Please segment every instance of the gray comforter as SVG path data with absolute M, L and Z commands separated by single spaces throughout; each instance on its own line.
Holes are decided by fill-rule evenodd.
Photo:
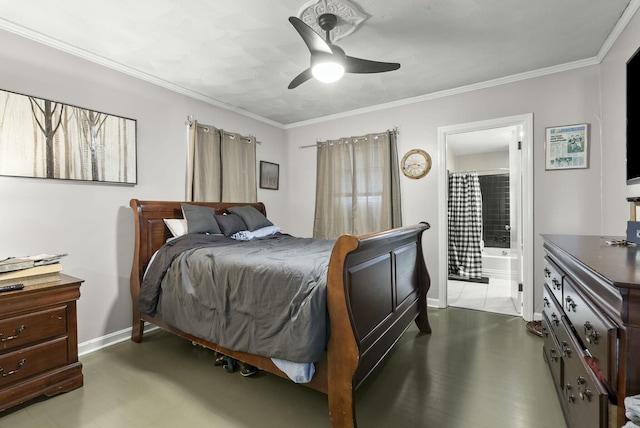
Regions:
M 326 307 L 326 279 L 329 260 L 334 241 L 292 237 L 288 235 L 278 234 L 271 237 L 246 241 L 237 241 L 216 235 L 186 235 L 171 241 L 158 251 L 144 278 L 137 307 L 140 312 L 152 315 L 157 311 L 166 322 L 188 333 L 230 349 L 275 358 L 304 363 L 317 362 L 323 357 L 328 337 L 328 317 Z

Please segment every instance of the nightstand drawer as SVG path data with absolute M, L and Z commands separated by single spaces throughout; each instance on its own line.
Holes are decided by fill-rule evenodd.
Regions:
M 48 342 L 38 344 L 20 349 L 0 355 L 0 387 L 2 387 L 54 368 L 63 366 L 68 363 L 68 337 L 62 337 Z
M 9 350 L 35 342 L 65 334 L 67 331 L 67 305 L 51 307 L 38 311 L 0 320 L 0 353 Z

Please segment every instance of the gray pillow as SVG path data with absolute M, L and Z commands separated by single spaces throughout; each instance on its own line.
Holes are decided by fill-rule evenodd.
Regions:
M 225 215 L 215 215 L 215 218 L 223 234 L 228 237 L 237 232 L 247 230 L 247 226 L 239 215 L 233 213 L 229 213 Z
M 222 233 L 215 218 L 215 211 L 213 208 L 182 203 L 181 203 L 184 218 L 187 220 L 187 229 L 189 234 L 202 234 L 206 233 L 215 234 L 220 234 Z
M 274 225 L 265 216 L 252 206 L 247 205 L 245 206 L 239 206 L 227 208 L 229 212 L 234 213 L 240 216 L 246 225 L 247 229 L 244 230 L 254 231 L 261 228 Z

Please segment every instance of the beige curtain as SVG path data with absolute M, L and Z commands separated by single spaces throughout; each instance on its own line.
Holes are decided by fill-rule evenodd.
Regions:
M 231 202 L 257 202 L 256 169 L 256 142 L 254 137 L 245 137 L 235 133 L 222 132 L 221 148 L 222 168 L 221 174 L 222 188 L 222 201 Z
M 317 151 L 317 174 L 316 207 L 314 222 L 314 238 L 332 239 L 346 233 L 359 234 L 383 230 L 401 226 L 398 160 L 395 131 L 363 136 L 344 138 L 319 144 Z
M 232 202 L 257 202 L 255 138 L 227 132 L 210 125 L 202 125 L 195 121 L 190 125 L 189 134 L 189 156 L 187 182 L 187 200 L 195 201 Z

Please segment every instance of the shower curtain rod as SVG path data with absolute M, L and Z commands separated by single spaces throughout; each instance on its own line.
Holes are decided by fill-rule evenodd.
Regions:
M 459 171 L 449 172 L 449 174 L 456 173 L 463 173 L 482 172 L 502 171 L 508 171 L 511 169 L 504 167 L 500 167 L 502 168 L 497 168 L 482 170 L 477 170 Z
M 327 141 L 320 141 L 319 138 L 315 144 L 300 146 L 299 145 L 299 149 L 303 149 L 307 148 L 318 147 L 322 145 L 327 144 Z M 399 134 L 398 128 L 399 127 L 395 126 L 392 130 L 388 130 L 388 131 L 397 135 Z M 361 139 L 365 138 L 363 137 L 355 137 L 354 140 Z
M 194 117 L 193 115 L 189 115 L 188 117 L 187 115 L 187 120 L 184 125 L 190 126 L 192 125 L 194 121 Z M 240 138 L 244 140 L 251 141 L 251 137 L 255 137 L 254 135 L 250 134 L 249 133 L 249 137 L 240 136 Z M 226 135 L 232 137 L 230 138 L 235 139 L 235 134 L 224 131 L 223 131 Z M 205 128 L 205 133 L 206 132 L 210 131 L 208 127 L 204 125 L 200 125 L 204 130 Z M 261 144 L 263 143 L 257 140 L 255 140 L 256 144 Z

